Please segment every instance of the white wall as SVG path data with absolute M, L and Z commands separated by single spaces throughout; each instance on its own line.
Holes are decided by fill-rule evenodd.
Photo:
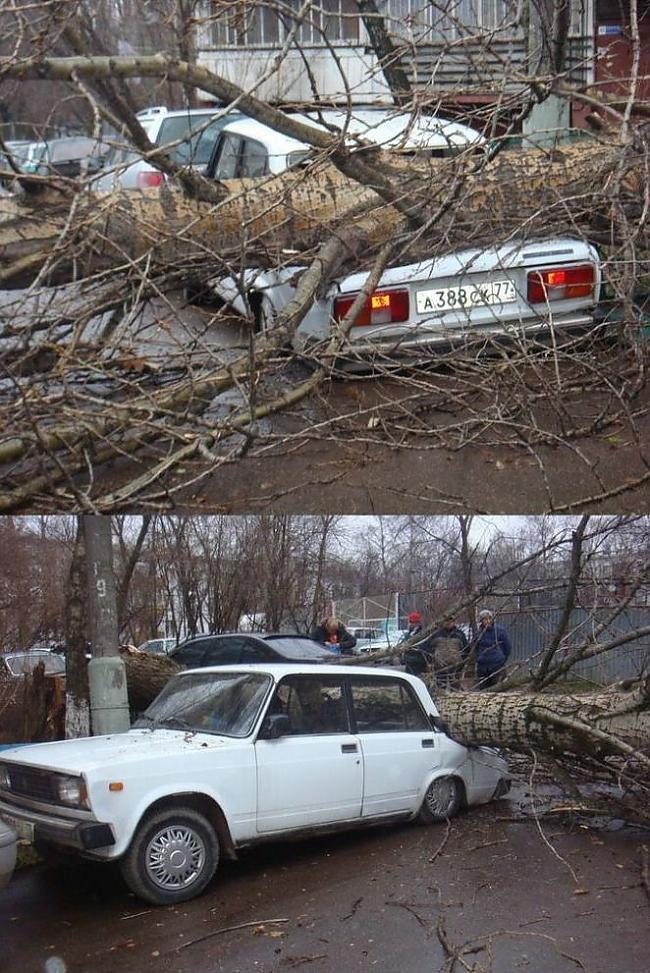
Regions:
M 269 49 L 241 50 L 203 50 L 199 57 L 200 64 L 263 99 L 274 102 L 285 101 L 313 101 L 314 97 L 303 59 L 298 51 L 289 51 L 279 67 L 275 62 L 278 52 Z M 364 48 L 342 47 L 336 51 L 340 64 L 340 68 L 327 50 L 311 48 L 305 51 L 320 97 L 335 98 L 340 101 L 346 98 L 346 84 L 341 75 L 344 71 L 353 102 L 383 101 L 392 103 L 383 75 L 376 67 L 376 56 L 365 53 Z

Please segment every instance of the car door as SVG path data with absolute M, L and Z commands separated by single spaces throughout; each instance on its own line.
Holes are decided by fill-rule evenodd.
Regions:
M 355 676 L 350 678 L 350 692 L 353 718 L 364 761 L 364 780 L 362 813 L 363 817 L 411 811 L 416 808 L 424 781 L 431 770 L 440 764 L 440 748 L 439 735 L 434 732 L 414 692 L 404 679 L 376 676 Z
M 289 718 L 288 732 L 277 739 L 264 739 L 265 722 L 255 746 L 257 766 L 257 829 L 259 833 L 280 832 L 344 821 L 360 819 L 363 783 L 363 766 L 359 743 L 349 729 L 349 717 L 343 677 L 295 675 L 284 678 L 276 689 L 267 714 L 283 714 Z

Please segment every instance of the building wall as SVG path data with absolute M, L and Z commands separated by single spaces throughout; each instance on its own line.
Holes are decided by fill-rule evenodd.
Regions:
M 325 0 L 320 6 L 332 12 L 328 15 L 316 12 L 299 25 L 276 18 L 269 9 L 252 4 L 228 5 L 228 17 L 214 18 L 202 26 L 199 40 L 200 63 L 264 98 L 274 101 L 314 101 L 314 88 L 322 98 L 360 103 L 392 99 L 352 0 Z M 524 73 L 528 39 L 524 28 L 513 21 L 513 5 L 503 0 L 449 0 L 442 14 L 439 7 L 416 0 L 387 0 L 383 6 L 387 25 L 402 54 L 402 61 L 415 87 L 435 97 L 463 94 L 459 100 L 491 101 L 504 92 L 511 93 L 524 88 L 515 75 Z M 593 78 L 593 25 L 592 4 L 575 0 L 569 42 L 570 81 L 590 83 Z

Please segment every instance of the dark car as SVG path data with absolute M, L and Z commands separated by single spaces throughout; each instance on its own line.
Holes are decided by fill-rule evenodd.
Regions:
M 187 668 L 194 668 L 217 665 L 235 665 L 243 663 L 296 662 L 331 663 L 336 656 L 306 636 L 272 633 L 234 633 L 218 635 L 201 635 L 188 639 L 169 654 L 176 663 Z

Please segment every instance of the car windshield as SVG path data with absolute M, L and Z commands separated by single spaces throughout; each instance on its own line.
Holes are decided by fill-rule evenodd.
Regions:
M 312 659 L 332 659 L 334 654 L 326 650 L 316 642 L 306 637 L 278 636 L 274 636 L 265 639 L 266 642 L 287 658 L 299 660 Z
M 149 728 L 166 727 L 233 737 L 245 737 L 250 733 L 271 684 L 271 677 L 263 673 L 221 672 L 209 672 L 175 676 L 167 685 L 146 711 L 135 723 L 134 727 Z
M 17 676 L 32 672 L 39 663 L 43 663 L 45 672 L 49 674 L 65 673 L 65 659 L 60 655 L 48 652 L 38 653 L 27 653 L 6 658 L 5 660 L 7 667 L 12 674 Z

